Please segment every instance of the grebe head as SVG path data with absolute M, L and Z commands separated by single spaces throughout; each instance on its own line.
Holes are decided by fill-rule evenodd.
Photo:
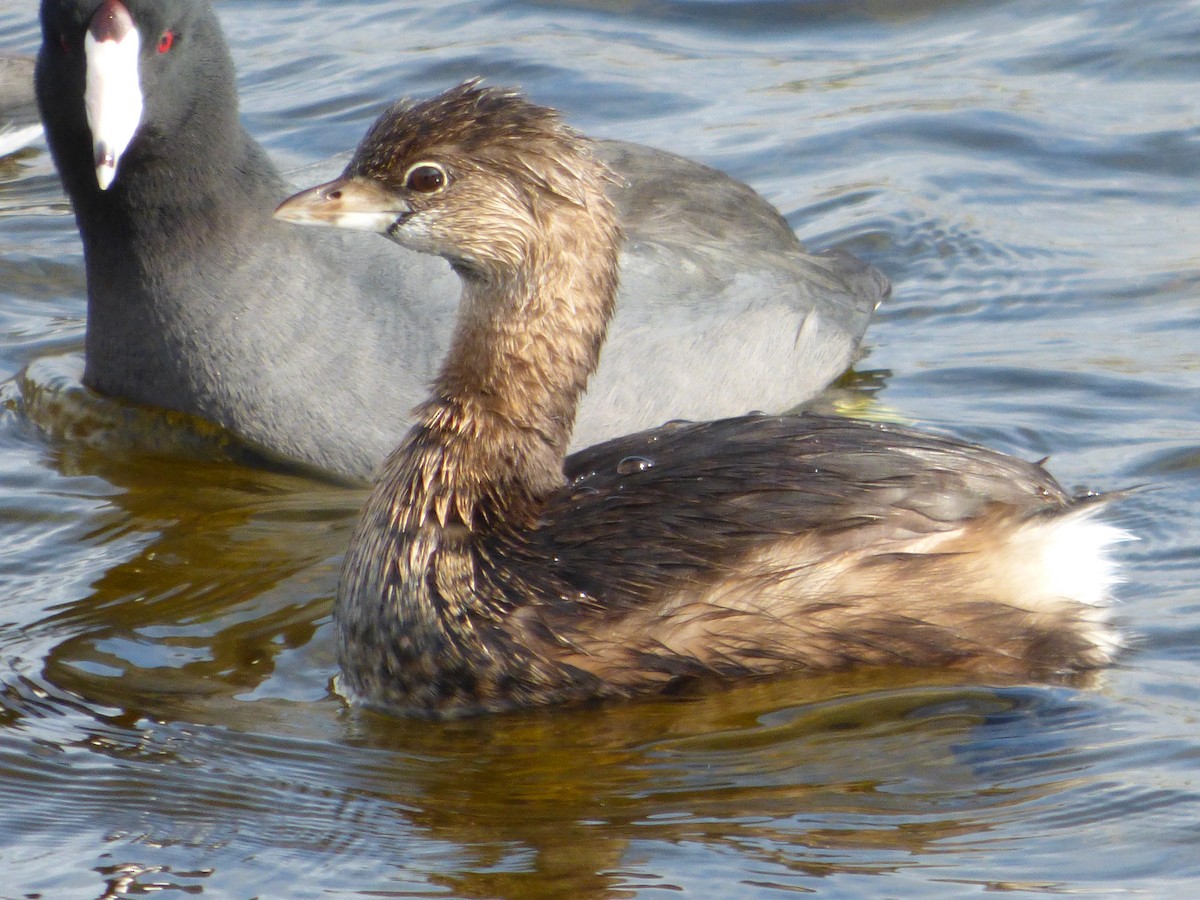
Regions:
M 593 152 L 591 141 L 563 123 L 556 111 L 529 103 L 513 91 L 482 87 L 472 80 L 426 102 L 399 101 L 383 113 L 366 134 L 341 177 L 288 199 L 275 214 L 288 221 L 379 232 L 409 249 L 446 257 L 464 277 L 500 281 L 552 251 L 539 252 L 539 245 L 553 245 L 555 254 L 577 241 L 567 240 L 567 232 L 581 227 L 605 229 L 608 243 L 620 240 L 615 214 L 603 190 L 615 177 Z
M 396 104 L 382 114 L 366 135 L 341 177 L 283 201 L 275 216 L 295 222 L 376 231 L 409 248 L 444 257 L 459 274 L 463 288 L 450 350 L 433 385 L 433 397 L 452 408 L 457 430 L 490 438 L 471 442 L 477 454 L 491 446 L 521 464 L 526 481 L 537 481 L 541 493 L 562 484 L 561 465 L 583 391 L 596 365 L 616 299 L 621 232 L 615 207 L 605 191 L 613 177 L 587 139 L 562 123 L 556 111 L 534 105 L 516 93 L 467 83 L 425 102 Z M 441 422 L 445 418 L 425 407 L 419 421 Z

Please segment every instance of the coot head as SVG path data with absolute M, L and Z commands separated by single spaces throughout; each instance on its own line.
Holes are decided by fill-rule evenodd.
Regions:
M 173 160 L 202 157 L 217 128 L 237 119 L 237 100 L 233 66 L 218 22 L 209 4 L 169 0 L 45 0 L 42 5 L 43 40 L 36 77 L 38 100 L 53 155 L 70 193 L 84 195 L 122 185 L 121 172 L 146 165 L 162 155 L 160 148 L 169 143 Z M 196 70 L 204 70 L 201 89 L 197 90 Z M 187 167 L 173 166 L 176 175 L 186 177 Z

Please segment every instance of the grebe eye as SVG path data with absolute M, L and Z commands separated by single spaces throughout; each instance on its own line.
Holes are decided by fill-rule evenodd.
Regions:
M 421 162 L 413 165 L 405 172 L 404 183 L 405 188 L 421 193 L 434 193 L 442 189 L 447 183 L 449 179 L 444 169 L 439 164 L 428 162 Z
M 155 48 L 159 54 L 165 54 L 169 52 L 173 46 L 175 39 L 175 33 L 171 30 L 167 30 L 161 36 Z

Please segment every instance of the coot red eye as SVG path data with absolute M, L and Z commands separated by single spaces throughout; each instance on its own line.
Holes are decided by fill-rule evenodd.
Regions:
M 440 165 L 433 163 L 423 162 L 415 164 L 409 168 L 405 175 L 404 184 L 406 188 L 422 193 L 433 193 L 443 188 L 448 183 L 448 175 Z
M 167 30 L 160 37 L 156 47 L 158 54 L 164 54 L 170 51 L 173 46 L 175 39 L 175 33 L 171 30 Z

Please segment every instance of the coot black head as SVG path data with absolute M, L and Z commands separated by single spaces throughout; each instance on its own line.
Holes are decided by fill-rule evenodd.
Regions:
M 38 98 L 52 153 L 72 196 L 88 196 L 111 187 L 145 184 L 133 175 L 118 181 L 117 173 L 157 163 L 164 168 L 155 184 L 176 178 L 183 189 L 190 181 L 190 170 L 204 170 L 220 164 L 226 131 L 237 128 L 237 101 L 233 66 L 218 22 L 209 4 L 173 0 L 44 0 L 41 13 L 43 37 L 37 72 Z M 196 72 L 203 72 L 203 84 L 196 84 Z

